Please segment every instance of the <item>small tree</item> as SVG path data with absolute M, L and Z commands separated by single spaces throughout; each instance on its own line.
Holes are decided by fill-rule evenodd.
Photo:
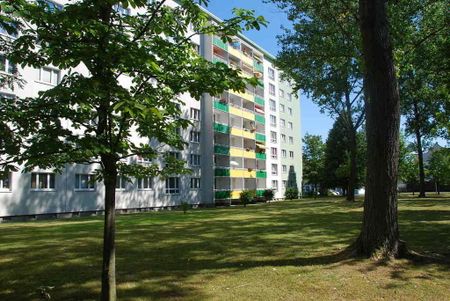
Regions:
M 190 204 L 188 202 L 184 201 L 182 201 L 180 206 L 183 211 L 184 214 L 186 214 L 190 207 Z
M 270 201 L 273 200 L 274 196 L 274 190 L 272 189 L 268 189 L 264 190 L 264 191 L 263 195 L 266 201 Z
M 55 88 L 40 92 L 38 96 L 12 101 L 0 99 L 0 167 L 13 168 L 23 164 L 26 172 L 36 167 L 49 168 L 59 171 L 68 164 L 97 164 L 96 181 L 103 181 L 105 188 L 105 213 L 101 300 L 116 300 L 115 261 L 115 187 L 118 174 L 127 177 L 167 176 L 187 172 L 183 162 L 166 155 L 160 148 L 153 148 L 149 141 L 158 141 L 160 145 L 182 150 L 184 143 L 178 133 L 178 128 L 186 128 L 191 123 L 181 118 L 183 102 L 179 96 L 187 94 L 198 100 L 205 93 L 219 95 L 228 89 L 244 91 L 247 84 L 257 85 L 257 78 L 241 79 L 239 72 L 222 63 L 214 64 L 201 57 L 193 47 L 189 30 L 191 24 L 194 34 L 219 35 L 225 42 L 244 29 L 257 29 L 266 21 L 261 17 L 255 18 L 250 10 L 234 9 L 236 16 L 220 24 L 211 23 L 209 17 L 194 0 L 177 1 L 177 7 L 166 6 L 165 1 L 127 0 L 93 1 L 89 0 L 71 1 L 62 9 L 51 6 L 45 1 L 1 1 L 1 10 L 12 16 L 22 30 L 20 35 L 1 49 L 11 62 L 36 68 L 52 65 L 69 71 Z M 162 159 L 166 164 L 126 165 L 121 160 L 131 156 L 140 156 L 150 160 Z M 138 7 L 140 14 L 124 15 L 120 7 Z M 72 69 L 83 65 L 89 72 L 81 73 Z M 209 0 L 201 0 L 201 4 L 207 4 Z
M 285 198 L 289 200 L 298 199 L 299 193 L 298 189 L 293 187 L 287 187 L 285 193 Z
M 256 196 L 256 192 L 253 190 L 245 190 L 240 193 L 240 201 L 244 206 L 245 207 L 254 200 L 255 196 Z
M 306 134 L 303 139 L 303 177 L 306 182 L 313 185 L 315 191 L 317 191 L 317 187 L 322 181 L 322 173 L 324 161 L 325 151 L 325 146 L 320 136 L 318 135 L 314 135 Z M 290 179 L 296 179 L 295 175 Z M 295 182 L 295 188 L 297 185 Z M 291 169 L 290 174 L 291 176 Z

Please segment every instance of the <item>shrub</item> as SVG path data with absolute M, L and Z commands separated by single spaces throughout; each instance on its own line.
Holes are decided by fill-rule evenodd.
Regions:
M 186 213 L 190 207 L 189 203 L 184 201 L 182 201 L 181 204 L 181 206 L 180 206 L 184 213 L 185 215 Z
M 240 193 L 240 201 L 244 206 L 244 207 L 251 202 L 252 202 L 256 195 L 256 192 L 252 190 L 245 190 Z
M 266 201 L 270 201 L 273 200 L 274 196 L 274 191 L 271 189 L 268 189 L 264 190 L 264 191 L 263 195 Z
M 297 188 L 295 188 L 289 187 L 291 188 L 287 188 L 285 194 L 285 198 L 290 200 L 295 199 L 297 199 L 299 193 Z

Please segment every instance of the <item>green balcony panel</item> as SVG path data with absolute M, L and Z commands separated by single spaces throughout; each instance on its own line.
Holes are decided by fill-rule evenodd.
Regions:
M 264 85 L 263 81 L 259 80 L 258 81 L 258 86 L 263 87 L 264 89 Z
M 260 197 L 264 196 L 264 191 L 266 190 L 257 190 L 256 192 L 256 196 Z
M 224 60 L 222 59 L 217 57 L 213 57 L 212 62 L 214 63 L 221 62 L 219 63 L 229 64 Z
M 230 170 L 228 169 L 222 169 L 218 168 L 216 169 L 215 170 L 215 176 L 230 176 Z
M 254 61 L 254 66 L 255 70 L 256 70 L 263 73 L 264 72 L 264 68 L 263 65 L 256 61 Z
M 257 141 L 264 142 L 266 141 L 266 136 L 262 134 L 256 133 L 256 137 L 255 137 Z
M 230 148 L 225 146 L 217 145 L 216 146 L 215 144 L 214 149 L 215 154 L 228 155 L 229 155 L 230 151 Z
M 265 120 L 264 116 L 256 114 L 255 115 L 255 120 L 260 123 L 263 124 L 265 124 Z
M 214 101 L 214 108 L 218 110 L 220 110 L 224 112 L 229 112 L 229 108 L 227 104 L 222 103 L 218 101 Z
M 215 194 L 215 199 L 229 199 L 231 196 L 231 191 L 216 191 Z
M 228 51 L 228 45 L 221 40 L 220 38 L 216 37 L 214 37 L 213 40 L 213 44 L 227 51 Z
M 217 132 L 228 134 L 230 131 L 230 127 L 226 125 L 217 123 L 214 123 L 214 130 Z
M 260 170 L 256 172 L 256 177 L 259 178 L 267 178 L 267 172 L 265 171 Z
M 256 96 L 255 95 L 255 100 L 254 98 L 255 103 L 260 104 L 258 105 L 264 106 L 265 102 L 263 98 Z
M 264 153 L 256 153 L 256 158 L 259 159 L 266 160 L 266 154 Z

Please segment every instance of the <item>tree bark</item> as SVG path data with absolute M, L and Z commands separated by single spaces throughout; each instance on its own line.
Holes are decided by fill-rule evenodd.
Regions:
M 350 163 L 350 171 L 348 184 L 348 188 L 347 201 L 351 201 L 351 202 L 355 201 L 355 197 L 354 192 L 356 184 L 357 170 L 357 150 L 356 131 L 352 128 L 349 133 L 349 141 Z
M 418 125 L 416 125 L 415 133 L 416 137 L 416 143 L 418 156 L 419 174 L 419 198 L 423 198 L 426 197 L 425 190 L 425 174 L 424 169 L 423 154 L 422 141 L 422 137 Z M 416 118 L 418 118 L 418 114 L 419 114 L 418 110 L 417 105 L 418 104 L 414 103 L 414 110 Z
M 104 230 L 103 253 L 102 278 L 102 282 L 101 301 L 116 301 L 116 288 L 115 265 L 115 195 L 117 176 L 116 162 L 111 158 L 105 155 L 102 159 L 105 172 L 104 178 L 105 188 L 105 209 Z
M 393 61 L 393 57 L 389 34 L 389 29 L 386 8 L 387 2 L 383 0 L 359 0 L 360 28 L 362 36 L 363 56 L 365 67 L 365 80 L 369 97 L 366 101 L 366 132 L 368 149 L 367 164 L 366 187 L 362 230 L 356 244 L 358 253 L 367 257 L 376 256 L 388 257 L 399 255 L 402 249 L 400 243 L 397 216 L 397 182 L 399 151 L 400 106 L 398 86 Z

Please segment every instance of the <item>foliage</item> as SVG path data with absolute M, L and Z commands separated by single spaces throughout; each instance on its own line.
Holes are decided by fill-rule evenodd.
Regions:
M 246 208 L 247 204 L 251 203 L 254 199 L 256 195 L 256 191 L 252 190 L 245 190 L 240 193 L 240 198 L 239 196 L 240 201 Z
M 188 213 L 187 212 L 190 208 L 190 204 L 188 202 L 184 201 L 182 201 L 180 205 L 181 209 L 182 209 L 184 214 Z
M 322 181 L 321 172 L 323 170 L 324 162 L 325 146 L 320 136 L 318 135 L 311 135 L 306 133 L 303 139 L 303 178 L 306 183 L 312 184 L 316 186 Z
M 274 199 L 274 190 L 272 189 L 266 189 L 265 191 L 264 189 L 263 195 L 266 201 L 270 201 Z
M 291 200 L 296 199 L 298 199 L 299 193 L 298 189 L 293 187 L 288 187 L 290 188 L 286 188 L 285 195 L 285 199 Z
M 441 148 L 433 150 L 431 157 L 428 163 L 428 169 L 431 176 L 437 185 L 450 185 L 450 148 Z

